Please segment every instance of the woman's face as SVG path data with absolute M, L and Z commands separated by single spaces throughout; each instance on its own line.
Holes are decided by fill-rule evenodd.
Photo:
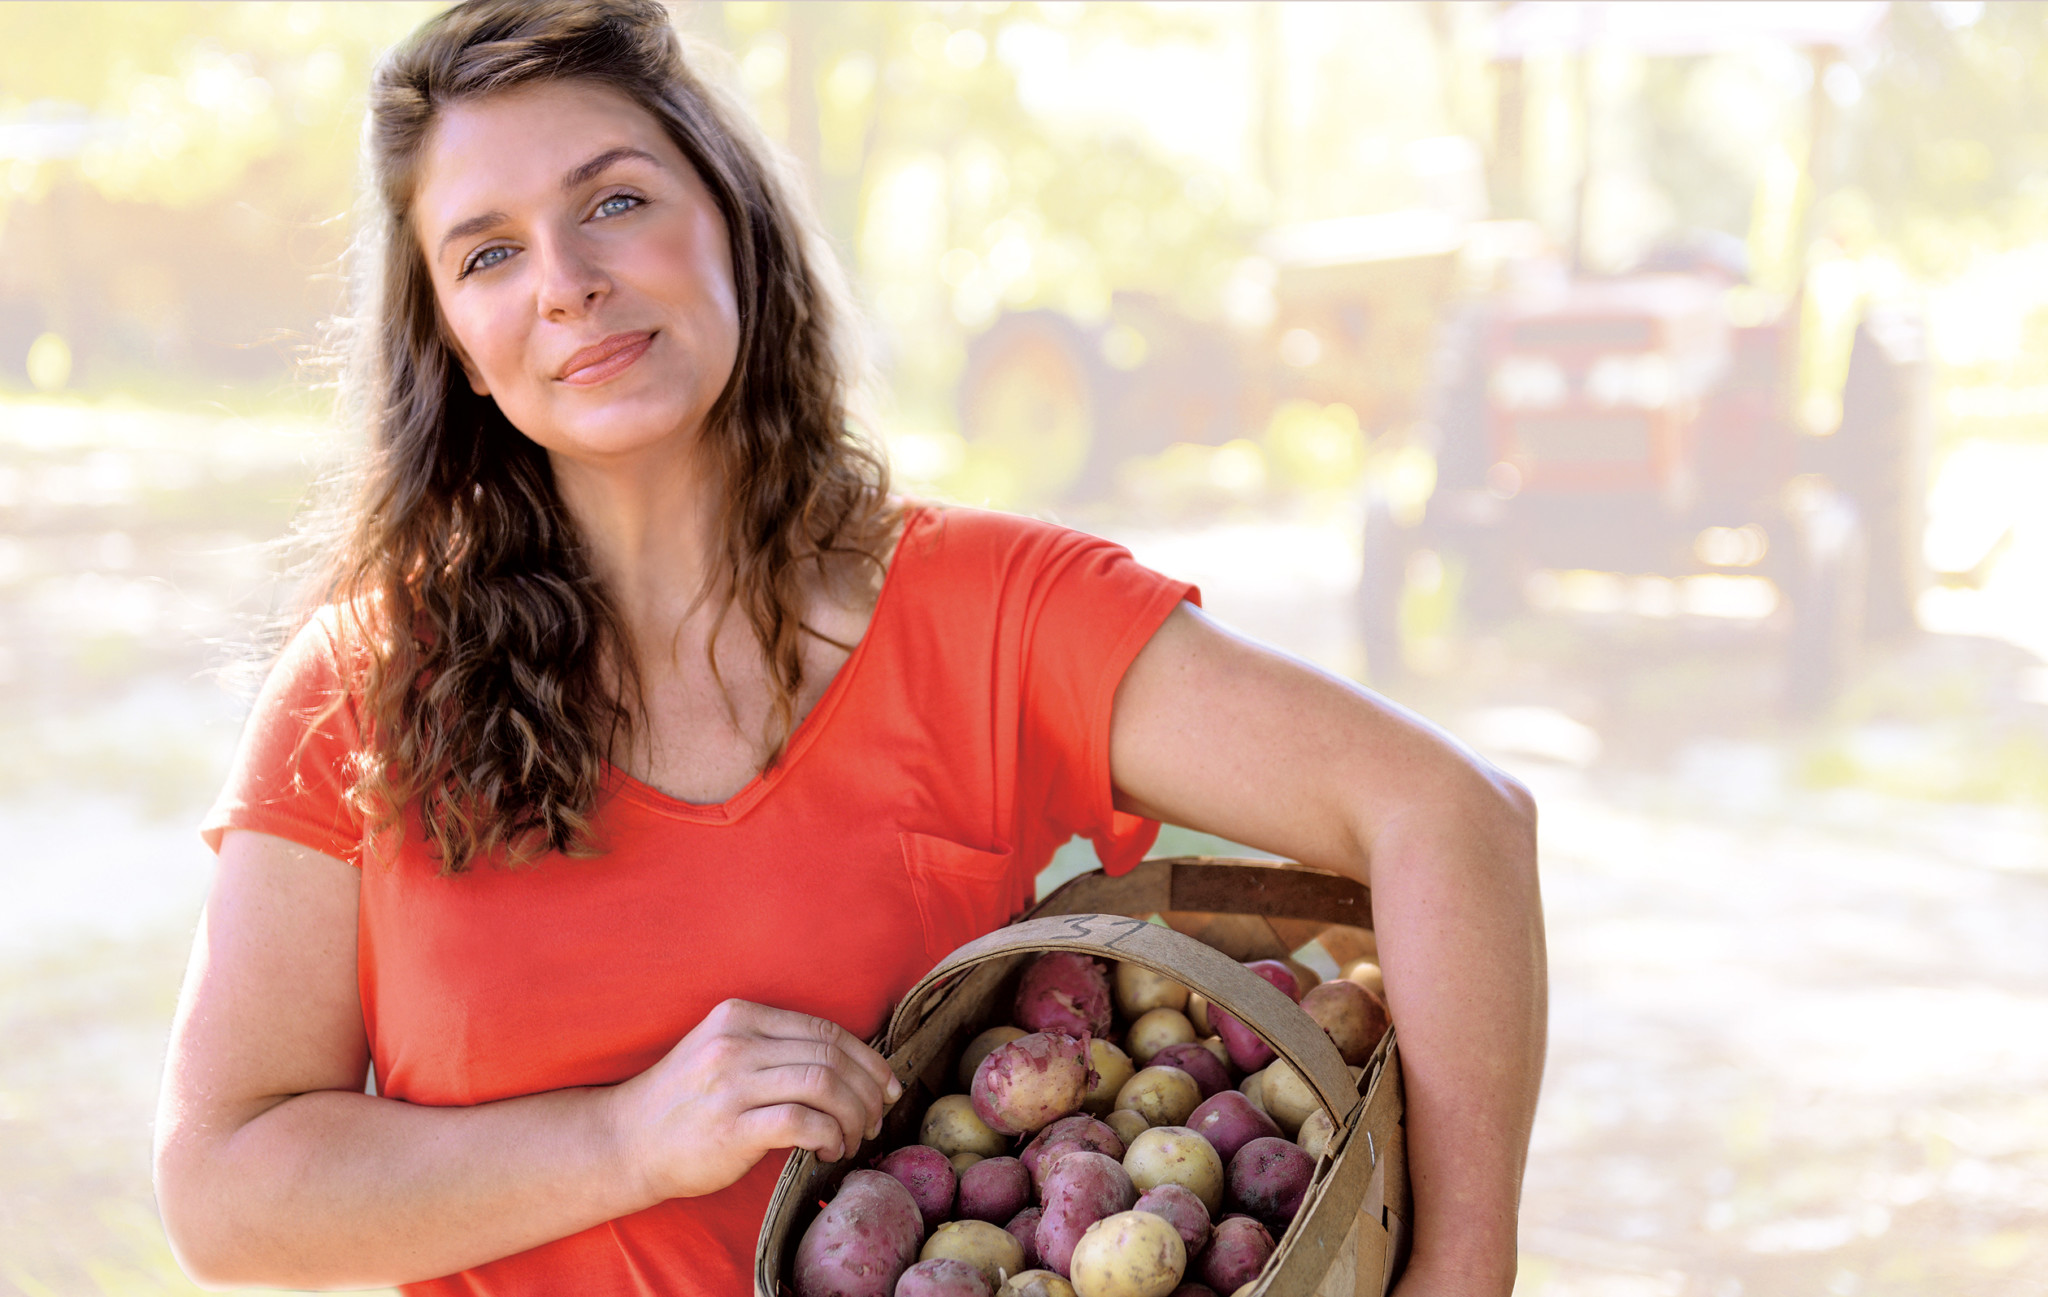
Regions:
M 590 82 L 552 81 L 444 108 L 425 145 L 413 219 L 440 307 L 474 391 L 491 396 L 512 425 L 555 455 L 596 464 L 623 463 L 664 447 L 689 448 L 734 370 L 739 320 L 724 218 L 694 169 L 653 116 L 618 91 Z

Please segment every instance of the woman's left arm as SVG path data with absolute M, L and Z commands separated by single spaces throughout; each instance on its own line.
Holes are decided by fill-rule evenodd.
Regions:
M 1135 659 L 1116 693 L 1111 736 L 1112 775 L 1119 809 L 1204 831 L 1354 877 L 1369 886 L 1387 995 L 1400 1035 L 1415 1221 L 1413 1252 L 1398 1297 L 1508 1295 L 1514 1286 L 1518 1198 L 1545 1050 L 1546 996 L 1544 937 L 1537 878 L 1534 803 L 1523 787 L 1415 716 L 1352 684 L 1233 635 L 1184 603 Z

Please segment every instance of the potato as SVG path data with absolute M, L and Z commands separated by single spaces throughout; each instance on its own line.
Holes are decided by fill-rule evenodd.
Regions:
M 1068 1276 L 1073 1249 L 1088 1226 L 1104 1217 L 1132 1208 L 1138 1196 L 1121 1164 L 1100 1153 L 1077 1151 L 1061 1157 L 1044 1179 L 1043 1212 L 1034 1234 L 1040 1265 Z
M 1211 1034 L 1201 1038 L 1198 1042 L 1214 1056 L 1219 1063 L 1227 1068 L 1230 1062 L 1227 1047 L 1219 1036 Z
M 1040 1269 L 1034 1269 L 1012 1276 L 995 1297 L 1076 1297 L 1074 1290 L 1066 1279 L 1051 1271 Z
M 1116 1005 L 1127 1018 L 1135 1019 L 1154 1009 L 1161 1008 L 1184 1010 L 1190 997 L 1190 989 L 1165 975 L 1135 963 L 1124 962 L 1117 965 L 1114 976 L 1114 993 Z
M 1040 1265 L 1035 1236 L 1038 1223 L 1042 1216 L 1042 1208 L 1033 1205 L 1020 1212 L 1004 1225 L 1005 1230 L 1018 1240 L 1024 1256 L 1024 1266 L 1034 1268 Z
M 1096 1079 L 1083 1097 L 1082 1111 L 1100 1117 L 1113 1110 L 1116 1095 L 1122 1086 L 1137 1071 L 1131 1060 L 1114 1042 L 1101 1038 L 1091 1038 L 1089 1042 L 1090 1064 Z
M 1193 1043 L 1196 1037 L 1193 1026 L 1183 1014 L 1172 1008 L 1158 1008 L 1145 1013 L 1133 1023 L 1126 1037 L 1126 1045 L 1130 1056 L 1142 1066 L 1150 1063 L 1155 1055 L 1168 1046 Z
M 1320 1160 L 1335 1130 L 1335 1124 L 1326 1110 L 1318 1107 L 1304 1122 L 1296 1134 L 1295 1141 L 1313 1159 Z
M 1291 1138 L 1310 1114 L 1321 1106 L 1316 1094 L 1299 1072 L 1284 1060 L 1277 1060 L 1264 1071 L 1261 1095 L 1267 1112 L 1281 1128 L 1282 1132 Z
M 1340 979 L 1316 986 L 1302 1000 L 1301 1007 L 1329 1035 L 1347 1065 L 1361 1065 L 1369 1059 L 1391 1023 L 1383 1004 L 1355 982 Z
M 971 1089 L 974 1113 L 993 1131 L 1012 1136 L 1034 1132 L 1063 1116 L 1077 1112 L 1087 1092 L 1089 1073 L 1086 1051 L 1080 1038 L 1049 1032 L 1036 1032 L 996 1047 L 978 1066 Z
M 1322 982 L 1320 974 L 1306 964 L 1290 956 L 1279 961 L 1292 973 L 1296 980 L 1297 990 L 1294 997 L 1298 1002 L 1305 997 L 1306 993 Z
M 1200 1035 L 1207 1036 L 1215 1034 L 1209 1015 L 1210 1001 L 1199 993 L 1191 993 L 1188 1003 L 1184 1011 Z
M 919 1256 L 920 1261 L 938 1258 L 949 1258 L 965 1262 L 978 1270 L 992 1292 L 1002 1284 L 1009 1275 L 1025 1269 L 1022 1246 L 1003 1227 L 983 1221 L 970 1220 L 948 1222 L 940 1225 L 925 1242 Z
M 1238 1216 L 1224 1219 L 1215 1226 L 1210 1244 L 1199 1261 L 1200 1280 L 1216 1292 L 1236 1294 L 1237 1290 L 1255 1280 L 1274 1250 L 1275 1244 L 1271 1233 L 1258 1221 L 1248 1217 Z
M 999 1046 L 1029 1034 L 1020 1027 L 1005 1025 L 990 1028 L 974 1037 L 964 1049 L 956 1073 L 960 1090 L 970 1090 L 975 1072 L 983 1058 Z
M 1205 1046 L 1197 1041 L 1169 1046 L 1154 1055 L 1148 1065 L 1177 1067 L 1186 1072 L 1196 1081 L 1204 1099 L 1220 1091 L 1232 1088 L 1226 1063 L 1217 1059 Z
M 1126 1145 L 1151 1126 L 1143 1114 L 1130 1109 L 1118 1109 L 1109 1113 L 1104 1119 L 1124 1141 Z
M 1187 1260 L 1184 1242 L 1171 1224 L 1155 1214 L 1133 1210 L 1114 1214 L 1094 1223 L 1084 1233 L 1073 1253 L 1070 1272 L 1077 1297 L 1165 1297 L 1180 1284 Z
M 980 1154 L 963 1152 L 954 1154 L 949 1158 L 949 1162 L 957 1175 L 964 1173 L 967 1168 L 985 1160 Z
M 1342 979 L 1358 984 L 1384 1003 L 1386 998 L 1383 974 L 1378 964 L 1373 959 L 1359 959 L 1346 965 L 1341 972 Z
M 1287 963 L 1280 960 L 1264 959 L 1245 962 L 1243 966 L 1263 978 L 1294 1000 L 1298 1002 L 1304 989 L 1293 970 L 1289 968 Z
M 1163 1183 L 1141 1193 L 1133 1210 L 1152 1212 L 1169 1221 L 1180 1235 L 1191 1260 L 1199 1255 L 1206 1246 L 1212 1231 L 1212 1214 L 1197 1195 L 1182 1184 Z
M 1099 961 L 1078 952 L 1054 951 L 1039 955 L 1027 968 L 1018 987 L 1011 1021 L 1031 1032 L 1055 1032 L 1075 1037 L 1108 1035 L 1112 1024 L 1111 1000 L 1107 970 Z
M 1127 1143 L 1112 1127 L 1091 1117 L 1076 1114 L 1053 1122 L 1038 1133 L 1019 1155 L 1019 1159 L 1035 1183 L 1043 1179 L 1041 1160 L 1058 1145 L 1083 1148 L 1109 1156 L 1121 1162 Z
M 1002 1225 L 1031 1203 L 1033 1194 L 1032 1176 L 1019 1159 L 1010 1157 L 985 1159 L 959 1176 L 955 1213 L 958 1218 L 975 1220 Z
M 1211 1006 L 1210 1020 L 1225 1045 L 1232 1065 L 1244 1072 L 1253 1072 L 1263 1069 L 1276 1057 L 1270 1046 L 1250 1027 L 1222 1008 Z
M 1241 1080 L 1237 1088 L 1261 1113 L 1267 1113 L 1263 1092 L 1265 1077 L 1263 1068 L 1259 1071 L 1248 1075 Z
M 993 1290 L 977 1268 L 963 1261 L 950 1258 L 935 1258 L 919 1261 L 908 1268 L 898 1281 L 894 1291 L 894 1297 L 992 1297 Z
M 1150 1129 L 1133 1142 L 1123 1160 L 1123 1166 L 1141 1193 L 1165 1184 L 1180 1184 L 1195 1194 L 1212 1217 L 1222 1210 L 1225 1182 L 1225 1164 L 1212 1144 L 1195 1130 L 1182 1126 L 1161 1126 Z
M 1253 1105 L 1250 1099 L 1238 1091 L 1226 1090 L 1204 1101 L 1189 1118 L 1187 1125 L 1211 1144 L 1226 1167 L 1243 1145 L 1259 1137 L 1279 1137 L 1281 1132 L 1271 1117 Z
M 893 1150 L 876 1163 L 876 1169 L 895 1177 L 909 1191 L 919 1207 L 925 1230 L 929 1231 L 952 1214 L 957 1177 L 946 1154 L 937 1149 L 923 1145 L 909 1145 Z
M 951 1156 L 961 1153 L 970 1153 L 985 1157 L 1001 1155 L 1009 1151 L 1009 1141 L 1001 1134 L 993 1130 L 976 1114 L 971 1096 L 964 1094 L 944 1096 L 936 1100 L 925 1113 L 920 1126 L 919 1142 Z
M 881 1171 L 857 1170 L 848 1174 L 833 1199 L 812 1222 L 797 1245 L 792 1267 L 796 1297 L 892 1297 L 898 1277 L 916 1260 L 924 1225 L 916 1202 L 899 1180 Z
M 1147 1067 L 1134 1075 L 1118 1093 L 1116 1108 L 1138 1111 L 1151 1126 L 1183 1124 L 1201 1100 L 1201 1089 L 1187 1072 L 1172 1067 Z
M 1309 1186 L 1315 1163 L 1302 1148 L 1284 1139 L 1260 1138 L 1246 1143 L 1231 1160 L 1226 1184 L 1229 1206 L 1259 1219 L 1277 1232 L 1283 1232 L 1296 1214 Z

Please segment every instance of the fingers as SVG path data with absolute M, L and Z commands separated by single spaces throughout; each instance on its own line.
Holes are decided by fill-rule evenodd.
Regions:
M 817 1042 L 837 1050 L 848 1062 L 870 1080 L 880 1099 L 876 1114 L 901 1096 L 902 1088 L 885 1058 L 877 1051 L 831 1020 L 812 1015 L 735 1000 L 720 1005 L 720 1013 L 727 1016 L 729 1026 L 766 1038 Z
M 848 1141 L 841 1125 L 823 1113 L 799 1103 L 788 1103 L 747 1110 L 736 1123 L 737 1132 L 747 1144 L 763 1149 L 800 1148 L 811 1150 L 827 1163 L 842 1160 L 856 1145 Z

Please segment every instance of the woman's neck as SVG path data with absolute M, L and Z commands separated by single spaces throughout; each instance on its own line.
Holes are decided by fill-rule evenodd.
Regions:
M 631 462 L 601 463 L 552 456 L 557 491 L 590 554 L 593 568 L 639 649 L 672 642 L 694 610 L 712 609 L 725 595 L 727 559 L 721 525 L 725 481 L 716 457 L 699 441 L 688 449 L 657 459 L 636 456 Z

